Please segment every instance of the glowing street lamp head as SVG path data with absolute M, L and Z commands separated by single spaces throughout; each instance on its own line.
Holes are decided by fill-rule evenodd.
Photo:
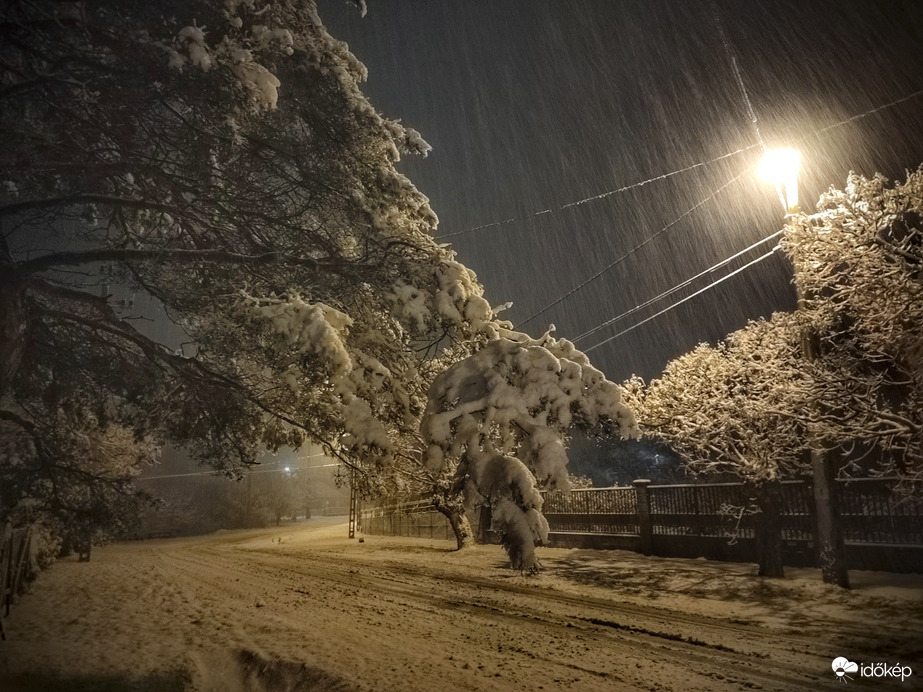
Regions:
M 798 208 L 798 198 L 797 181 L 800 164 L 800 154 L 797 150 L 786 148 L 767 151 L 758 167 L 758 176 L 765 181 L 778 185 L 784 185 L 788 210 L 793 211 Z

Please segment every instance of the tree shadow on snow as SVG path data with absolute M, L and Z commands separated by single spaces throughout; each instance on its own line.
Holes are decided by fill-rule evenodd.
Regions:
M 232 659 L 221 659 L 226 668 L 219 671 L 204 670 L 205 680 L 199 680 L 203 671 L 199 670 L 197 675 L 185 669 L 152 673 L 146 676 L 116 675 L 87 675 L 71 676 L 53 673 L 26 673 L 8 676 L 0 675 L 0 691 L 5 692 L 186 692 L 201 687 L 195 682 L 204 682 L 210 690 L 224 688 L 252 692 L 353 692 L 353 687 L 345 681 L 321 669 L 299 662 L 270 658 L 245 650 L 234 652 Z
M 138 677 L 123 675 L 90 675 L 69 677 L 51 673 L 28 673 L 10 676 L 0 676 L 0 690 L 7 692 L 182 692 L 187 691 L 190 680 L 187 671 L 177 670 Z
M 259 692 L 352 692 L 353 688 L 346 682 L 320 668 L 315 668 L 304 663 L 267 658 L 254 652 L 243 650 L 238 652 L 237 657 L 247 690 Z

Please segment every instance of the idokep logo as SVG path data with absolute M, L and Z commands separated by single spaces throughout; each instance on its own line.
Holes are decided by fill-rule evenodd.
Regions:
M 838 681 L 843 682 L 854 679 L 856 674 L 864 678 L 899 678 L 902 682 L 912 674 L 912 669 L 908 666 L 903 666 L 899 663 L 893 665 L 882 662 L 866 664 L 860 664 L 850 661 L 844 657 L 836 657 L 832 663 L 832 669 Z
M 833 670 L 839 682 L 854 679 L 849 674 L 858 672 L 858 664 L 854 663 L 843 657 L 838 657 L 833 660 L 832 665 Z

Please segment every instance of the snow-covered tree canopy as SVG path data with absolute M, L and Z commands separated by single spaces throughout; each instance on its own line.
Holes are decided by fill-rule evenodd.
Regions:
M 802 466 L 801 454 L 805 441 L 805 422 L 799 414 L 811 386 L 802 365 L 800 331 L 796 316 L 777 312 L 771 320 L 754 321 L 716 346 L 703 344 L 669 363 L 660 377 L 646 386 L 636 378 L 626 383 L 628 404 L 634 409 L 645 432 L 665 437 L 685 458 L 691 471 L 704 474 L 734 474 L 758 482 L 793 474 Z
M 502 338 L 489 342 L 484 348 L 441 373 L 430 388 L 428 404 L 421 428 L 426 445 L 425 465 L 436 473 L 453 467 L 455 488 L 464 488 L 472 504 L 490 504 L 494 529 L 503 534 L 514 568 L 536 569 L 534 545 L 547 540 L 548 525 L 541 513 L 542 500 L 538 488 L 570 490 L 565 445 L 568 431 L 576 427 L 600 434 L 636 435 L 633 413 L 622 404 L 620 388 L 607 380 L 570 341 L 555 339 L 548 333 L 538 340 L 506 329 Z
M 821 442 L 833 440 L 845 445 L 856 439 L 884 454 L 883 463 L 887 470 L 904 475 L 923 476 L 923 167 L 909 174 L 906 182 L 891 186 L 880 176 L 869 179 L 851 173 L 844 191 L 832 189 L 821 197 L 816 215 L 798 217 L 784 237 L 783 247 L 794 263 L 796 281 L 818 343 L 818 359 L 812 363 L 817 407 L 833 431 L 821 427 L 816 433 Z
M 162 0 L 11 0 L 4 5 L 4 40 L 0 48 L 0 124 L 4 133 L 0 162 L 0 445 L 0 475 L 21 477 L 24 463 L 35 478 L 5 500 L 5 512 L 21 498 L 37 497 L 59 507 L 56 480 L 64 467 L 81 468 L 83 438 L 119 439 L 122 430 L 151 454 L 159 438 L 183 442 L 200 459 L 228 471 L 252 462 L 259 446 L 297 445 L 312 438 L 362 471 L 360 479 L 384 479 L 383 468 L 412 470 L 390 476 L 392 484 L 431 481 L 419 463 L 418 421 L 425 405 L 425 388 L 444 358 L 462 356 L 499 332 L 476 277 L 431 237 L 437 220 L 425 197 L 394 167 L 402 154 L 426 154 L 429 148 L 417 132 L 379 114 L 358 89 L 367 72 L 342 43 L 328 35 L 310 1 L 194 0 L 179 4 Z M 152 297 L 160 313 L 142 317 L 172 320 L 176 327 L 170 339 L 128 310 L 117 310 L 106 290 L 109 285 Z M 102 476 L 88 471 L 82 476 L 90 485 Z M 439 345 L 455 344 L 429 360 Z
M 798 215 L 786 231 L 783 246 L 795 265 L 795 280 L 804 299 L 799 311 L 753 322 L 714 347 L 705 344 L 669 363 L 662 376 L 646 386 L 635 379 L 627 384 L 628 399 L 646 430 L 665 437 L 685 455 L 692 471 L 734 473 L 759 483 L 809 472 L 807 449 L 835 449 L 844 454 L 846 473 L 888 472 L 918 478 L 923 468 L 923 229 L 923 172 L 918 171 L 890 189 L 882 179 L 851 176 L 845 191 L 832 190 L 821 198 L 816 215 Z
M 0 48 L 0 120 L 4 133 L 0 170 L 0 477 L 17 481 L 3 497 L 3 514 L 30 502 L 73 516 L 100 517 L 99 503 L 66 503 L 62 489 L 80 486 L 82 497 L 105 485 L 123 493 L 130 472 L 151 460 L 162 441 L 180 442 L 199 459 L 231 474 L 254 461 L 258 450 L 316 442 L 356 470 L 355 480 L 368 494 L 430 494 L 464 537 L 463 488 L 491 503 L 517 566 L 534 567 L 532 546 L 546 535 L 535 484 L 566 488 L 565 434 L 573 425 L 632 434 L 633 423 L 616 390 L 571 344 L 546 336 L 535 342 L 498 320 L 474 274 L 432 238 L 438 220 L 427 200 L 395 167 L 403 154 L 425 155 L 429 148 L 417 132 L 379 114 L 359 91 L 367 72 L 342 43 L 329 36 L 309 0 L 193 0 L 179 4 L 162 0 L 10 0 L 5 7 L 5 41 Z M 108 287 L 150 297 L 157 309 L 142 316 L 116 304 Z M 169 317 L 173 333 L 157 327 Z

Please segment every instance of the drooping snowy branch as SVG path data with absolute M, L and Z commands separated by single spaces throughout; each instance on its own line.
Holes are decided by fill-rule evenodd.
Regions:
M 491 504 L 494 528 L 504 536 L 514 567 L 533 570 L 537 564 L 533 546 L 547 540 L 548 526 L 540 512 L 542 503 L 537 487 L 568 490 L 566 442 L 568 431 L 576 427 L 630 437 L 637 433 L 632 413 L 621 401 L 619 388 L 607 380 L 570 342 L 553 338 L 549 333 L 538 340 L 503 328 L 503 336 L 487 343 L 482 349 L 439 374 L 429 391 L 429 402 L 420 428 L 427 447 L 424 459 L 426 466 L 436 472 L 454 466 L 458 485 L 465 484 L 471 501 Z

